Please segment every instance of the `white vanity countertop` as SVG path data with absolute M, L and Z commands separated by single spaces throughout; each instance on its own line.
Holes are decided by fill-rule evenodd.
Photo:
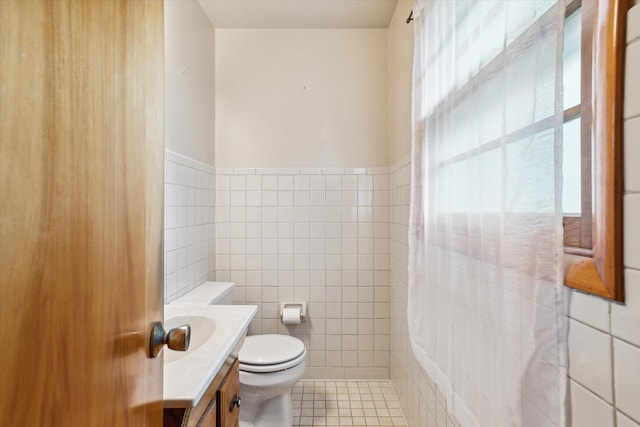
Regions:
M 164 355 L 163 404 L 164 408 L 183 408 L 196 406 L 227 358 L 238 344 L 244 339 L 249 324 L 257 312 L 257 305 L 236 305 L 230 306 L 218 305 L 202 306 L 204 305 L 182 306 L 165 305 L 165 322 L 164 326 L 166 330 L 189 322 L 189 316 L 195 319 L 192 325 L 190 349 L 184 355 L 164 347 L 163 351 Z

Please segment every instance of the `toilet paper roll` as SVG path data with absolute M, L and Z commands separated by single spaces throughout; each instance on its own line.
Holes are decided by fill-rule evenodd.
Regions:
M 291 308 L 284 308 L 282 312 L 282 320 L 283 324 L 301 324 L 301 311 L 299 307 L 293 307 Z

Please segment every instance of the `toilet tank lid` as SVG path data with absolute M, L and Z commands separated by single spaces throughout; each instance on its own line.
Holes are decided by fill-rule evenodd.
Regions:
M 297 338 L 292 336 L 276 334 L 260 334 L 246 337 L 238 356 L 240 363 L 254 365 L 270 365 L 277 364 L 289 361 L 298 357 L 306 351 L 303 342 Z
M 210 282 L 205 282 L 184 295 L 169 303 L 171 305 L 189 305 L 193 304 L 208 305 L 218 304 L 228 295 L 232 292 L 235 285 L 233 282 L 218 282 L 208 281 Z

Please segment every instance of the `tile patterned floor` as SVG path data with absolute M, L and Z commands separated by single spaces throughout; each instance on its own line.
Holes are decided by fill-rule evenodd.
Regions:
M 407 426 L 390 381 L 334 381 L 302 380 L 292 388 L 292 397 L 294 417 L 293 427 L 310 426 L 336 427 L 349 426 Z

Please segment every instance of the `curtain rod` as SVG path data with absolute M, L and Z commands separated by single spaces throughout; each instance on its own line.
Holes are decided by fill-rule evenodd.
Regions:
M 412 21 L 414 20 L 413 15 L 413 11 L 412 9 L 408 17 L 405 22 L 407 23 L 405 24 L 409 24 Z

